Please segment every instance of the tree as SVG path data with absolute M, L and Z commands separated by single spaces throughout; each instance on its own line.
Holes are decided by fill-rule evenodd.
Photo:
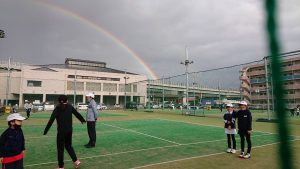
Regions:
M 0 38 L 5 38 L 5 34 L 4 30 L 0 30 Z

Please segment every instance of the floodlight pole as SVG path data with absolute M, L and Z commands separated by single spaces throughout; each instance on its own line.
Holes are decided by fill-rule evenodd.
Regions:
M 194 90 L 193 95 L 194 93 L 194 106 L 196 106 L 196 93 L 195 95 L 196 85 L 197 84 L 194 80 L 193 84 Z
M 125 82 L 124 91 L 124 110 L 126 110 L 126 103 L 127 105 L 126 101 L 127 103 L 127 97 L 126 99 L 127 95 L 126 90 L 127 83 L 127 79 L 129 79 L 128 75 L 127 77 L 127 73 L 125 70 L 125 74 L 124 78 Z
M 255 90 L 256 95 L 258 95 L 258 99 L 259 101 L 260 90 L 258 89 Z M 259 105 L 258 103 L 258 107 L 259 109 Z M 262 105 L 261 107 L 263 107 Z
M 189 60 L 188 51 L 187 46 L 185 50 L 186 54 L 186 58 L 185 61 L 181 62 L 181 64 L 185 65 L 186 82 L 186 99 L 187 109 L 189 108 L 188 99 L 189 101 L 188 97 L 189 97 L 188 93 L 189 87 L 189 74 L 188 69 L 189 65 L 193 63 L 193 61 Z
M 150 110 L 150 105 L 151 107 L 150 102 L 150 93 L 151 95 L 150 90 L 150 79 L 148 79 L 148 110 Z
M 8 98 L 10 87 L 10 77 L 11 63 L 11 57 L 9 57 L 7 69 L 7 79 L 6 94 L 6 100 L 5 105 L 7 108 L 8 104 Z
M 162 90 L 163 94 L 162 99 L 162 108 L 164 111 L 165 106 L 164 108 L 165 96 L 164 83 L 164 77 L 163 75 L 162 84 Z
M 268 120 L 270 120 L 270 98 L 269 87 L 268 72 L 268 65 L 267 61 L 268 63 L 267 57 L 264 58 L 265 70 L 265 74 L 266 86 L 267 102 L 267 108 Z
M 73 102 L 74 106 L 76 106 L 76 102 L 77 88 L 77 70 L 75 70 L 74 83 L 74 96 L 73 100 L 74 104 Z
M 10 69 L 11 65 L 11 57 L 9 57 L 7 71 L 8 71 L 7 74 L 7 79 L 6 94 L 6 99 L 5 106 L 9 105 L 8 104 L 9 87 L 10 85 L 10 71 L 11 67 Z M 5 34 L 4 30 L 0 30 L 0 38 L 5 38 Z

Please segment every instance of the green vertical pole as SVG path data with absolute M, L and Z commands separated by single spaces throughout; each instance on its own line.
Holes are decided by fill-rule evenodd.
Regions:
M 271 54 L 271 60 L 272 74 L 274 90 L 274 95 L 276 99 L 275 107 L 275 111 L 278 119 L 278 127 L 280 143 L 279 148 L 279 154 L 280 164 L 282 169 L 293 169 L 292 154 L 290 144 L 288 140 L 289 133 L 285 110 L 284 90 L 283 85 L 282 68 L 280 54 L 280 45 L 278 40 L 277 25 L 277 5 L 276 0 L 265 0 L 266 14 L 266 25 L 268 40 L 269 49 Z

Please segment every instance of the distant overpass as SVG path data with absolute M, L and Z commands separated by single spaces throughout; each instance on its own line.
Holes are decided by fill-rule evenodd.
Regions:
M 156 102 L 161 102 L 163 96 L 164 98 L 165 96 L 165 100 L 170 100 L 175 101 L 175 100 L 179 102 L 183 100 L 183 102 L 184 102 L 186 95 L 185 96 L 186 90 L 186 86 L 181 84 L 164 84 L 158 81 L 158 82 L 154 81 L 150 81 L 148 84 L 148 96 L 150 93 L 151 100 L 158 101 Z M 232 89 L 223 89 L 209 88 L 201 86 L 190 86 L 189 89 L 189 100 L 194 100 L 195 97 L 198 100 L 206 99 L 217 100 L 221 100 L 225 99 L 232 100 L 240 100 L 241 98 L 241 94 L 239 90 L 237 88 L 236 90 Z

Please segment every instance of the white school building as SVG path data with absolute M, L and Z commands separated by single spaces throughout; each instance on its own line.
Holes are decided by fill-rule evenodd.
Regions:
M 5 105 L 7 99 L 9 104 L 17 104 L 21 107 L 23 105 L 25 100 L 33 101 L 40 100 L 40 102 L 52 101 L 56 102 L 58 96 L 65 93 L 69 98 L 69 102 L 73 103 L 74 97 L 75 96 L 76 103 L 81 102 L 85 102 L 85 95 L 88 93 L 94 93 L 96 102 L 99 103 L 103 103 L 109 106 L 116 104 L 124 105 L 125 95 L 127 101 L 134 101 L 140 104 L 145 104 L 147 95 L 147 89 L 146 76 L 114 69 L 108 68 L 104 62 L 100 62 L 76 59 L 66 58 L 65 63 L 63 64 L 35 65 L 22 64 L 14 62 L 10 63 L 3 61 L 0 62 L 0 104 Z M 145 81 L 145 83 L 135 83 L 133 82 Z M 126 93 L 125 90 L 125 75 L 126 77 Z

